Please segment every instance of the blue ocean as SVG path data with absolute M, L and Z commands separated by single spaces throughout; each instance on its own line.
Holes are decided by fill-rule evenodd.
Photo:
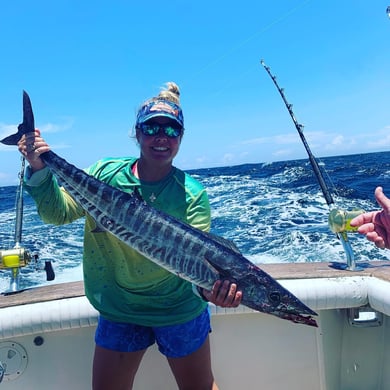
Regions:
M 308 159 L 192 170 L 188 172 L 203 183 L 208 192 L 212 210 L 212 232 L 233 241 L 245 256 L 255 263 L 306 262 L 345 262 L 345 256 L 341 242 L 328 227 L 329 208 L 325 200 Z M 21 288 L 82 279 L 82 260 L 83 220 L 61 227 L 44 224 L 37 214 L 34 202 L 25 193 L 22 246 L 38 256 L 38 260 L 21 270 Z M 383 186 L 386 194 L 390 196 L 390 152 L 383 152 L 322 158 L 318 161 L 337 207 L 346 210 L 357 208 L 368 210 L 378 209 L 373 193 L 376 186 Z M 0 187 L 0 249 L 11 249 L 14 243 L 16 187 Z M 390 251 L 380 250 L 358 233 L 348 233 L 357 263 L 375 260 L 390 260 Z M 49 259 L 52 263 L 56 276 L 55 281 L 47 282 L 43 266 Z M 1 270 L 0 293 L 9 287 L 10 270 Z

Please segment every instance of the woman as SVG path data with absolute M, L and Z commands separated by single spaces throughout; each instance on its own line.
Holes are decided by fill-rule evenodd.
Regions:
M 95 337 L 96 342 L 93 366 L 93 389 L 131 389 L 138 367 L 147 348 L 155 342 L 166 357 L 180 389 L 217 389 L 211 367 L 209 338 L 210 322 L 207 300 L 223 307 L 235 307 L 239 305 L 242 295 L 235 284 L 228 281 L 217 281 L 211 291 L 198 291 L 189 283 L 156 265 L 106 232 L 97 232 L 94 221 L 86 214 L 83 259 L 84 281 L 86 296 L 100 314 Z M 138 111 L 135 127 L 135 136 L 140 148 L 140 157 L 108 158 L 98 161 L 86 171 L 102 181 L 128 192 L 136 191 L 150 205 L 205 231 L 210 229 L 210 209 L 207 195 L 201 184 L 187 174 L 173 166 L 173 160 L 177 154 L 184 134 L 184 121 L 179 99 L 179 87 L 171 82 L 158 96 L 146 101 Z M 40 216 L 46 223 L 65 224 L 85 216 L 84 212 L 57 182 L 39 156 L 50 149 L 37 130 L 21 138 L 18 148 L 28 161 L 26 188 L 36 202 Z

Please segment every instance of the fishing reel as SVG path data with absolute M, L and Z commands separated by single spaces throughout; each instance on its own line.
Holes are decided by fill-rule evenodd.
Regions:
M 339 269 L 351 271 L 362 271 L 364 268 L 356 263 L 353 251 L 348 237 L 348 233 L 351 232 L 352 233 L 357 232 L 358 228 L 350 225 L 351 220 L 364 212 L 364 210 L 360 209 L 355 209 L 348 211 L 343 210 L 334 208 L 330 211 L 328 219 L 329 226 L 331 231 L 335 233 L 340 240 L 343 246 L 344 251 L 346 255 L 346 263 L 335 262 L 331 262 L 330 266 L 336 269 Z
M 11 270 L 11 277 L 10 286 L 8 290 L 5 294 L 14 293 L 21 291 L 19 287 L 19 279 L 20 269 L 28 265 L 33 261 L 36 263 L 38 260 L 38 253 L 31 254 L 30 251 L 22 247 L 16 247 L 12 249 L 0 250 L 0 270 L 5 269 Z M 51 281 L 55 279 L 55 274 L 52 265 L 50 261 L 45 261 L 45 265 L 44 269 L 46 272 L 46 277 L 47 281 Z
M 19 274 L 20 268 L 27 266 L 32 259 L 30 252 L 24 248 L 20 247 L 15 247 L 14 249 L 0 250 L 0 269 L 7 269 L 11 270 L 11 276 L 10 287 L 6 293 L 14 293 L 19 291 Z
M 352 219 L 365 212 L 364 210 L 360 209 L 352 209 L 351 211 L 347 211 L 339 209 L 332 209 L 329 214 L 328 220 L 329 226 L 331 231 L 337 234 L 345 232 L 356 232 L 358 229 L 358 227 L 351 227 L 350 223 Z
M 0 250 L 0 269 L 15 269 L 23 267 L 28 265 L 31 261 L 33 257 L 27 249 L 20 247 L 12 249 L 4 250 Z

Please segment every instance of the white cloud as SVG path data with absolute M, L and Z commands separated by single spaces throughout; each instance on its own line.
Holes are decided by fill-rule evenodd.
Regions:
M 241 152 L 239 156 L 240 158 L 244 158 L 250 155 L 250 153 L 246 151 L 242 151 L 244 152 Z
M 9 125 L 1 123 L 0 124 L 0 139 L 2 139 L 7 136 L 8 136 L 17 132 L 17 125 Z
M 344 143 L 345 139 L 345 137 L 341 135 L 337 135 L 339 136 L 334 137 L 332 141 L 331 142 L 332 145 L 340 145 Z
M 73 119 L 70 117 L 64 117 L 63 122 L 58 124 L 52 123 L 47 123 L 39 126 L 40 131 L 45 134 L 50 133 L 56 133 L 68 130 L 73 126 Z M 18 125 L 0 123 L 0 139 L 10 135 L 16 133 L 18 129 Z M 0 152 L 14 152 L 15 148 L 0 143 Z M 52 149 L 65 149 L 71 147 L 67 144 L 63 143 L 59 143 L 54 145 L 51 145 Z
M 370 139 L 367 143 L 369 147 L 376 148 L 390 148 L 390 126 L 386 126 L 383 130 L 379 131 L 378 134 L 374 135 L 371 134 Z
M 42 133 L 55 133 L 67 130 L 72 127 L 74 122 L 72 118 L 68 117 L 63 118 L 63 122 L 59 124 L 51 123 L 47 123 L 39 126 Z M 0 139 L 12 134 L 16 133 L 18 129 L 18 125 L 0 123 Z
M 242 145 L 249 145 L 270 144 L 296 144 L 299 142 L 299 138 L 296 133 L 289 133 L 285 134 L 281 134 L 273 136 L 267 137 L 261 137 L 245 140 L 240 143 Z
M 222 162 L 225 163 L 230 163 L 235 160 L 235 158 L 234 154 L 230 153 L 226 153 L 223 157 Z
M 268 143 L 269 142 L 271 138 L 269 137 L 262 137 L 258 138 L 255 138 L 247 140 L 241 141 L 241 145 L 252 145 Z
M 207 157 L 203 156 L 199 156 L 201 157 L 197 157 L 195 160 L 197 163 L 202 164 L 206 162 L 207 162 Z
M 74 120 L 73 118 L 69 117 L 65 117 L 62 119 L 62 123 L 48 123 L 44 124 L 39 127 L 42 133 L 56 133 L 61 132 L 67 130 L 73 126 Z
M 276 137 L 272 137 L 271 142 L 273 142 L 280 145 L 290 144 L 292 145 L 296 144 L 300 142 L 300 139 L 297 133 L 291 132 L 293 133 L 289 133 L 275 136 Z
M 290 149 L 281 149 L 272 153 L 272 155 L 278 158 L 283 157 L 284 157 L 288 156 L 292 154 L 292 150 Z

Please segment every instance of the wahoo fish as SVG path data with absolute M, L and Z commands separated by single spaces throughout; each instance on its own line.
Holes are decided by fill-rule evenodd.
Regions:
M 311 326 L 317 326 L 316 320 L 311 317 L 317 314 L 286 289 L 268 274 L 242 255 L 233 243 L 220 237 L 199 230 L 150 206 L 134 193 L 125 193 L 96 179 L 68 162 L 50 150 L 40 156 L 55 176 L 59 178 L 62 185 L 68 192 L 96 222 L 97 226 L 104 229 L 158 265 L 200 287 L 210 290 L 217 279 L 227 279 L 236 283 L 243 294 L 242 304 L 257 311 L 273 315 L 286 320 Z M 7 145 L 16 145 L 22 136 L 35 130 L 33 113 L 30 99 L 27 93 L 23 91 L 23 122 L 18 127 L 18 132 L 0 141 Z

